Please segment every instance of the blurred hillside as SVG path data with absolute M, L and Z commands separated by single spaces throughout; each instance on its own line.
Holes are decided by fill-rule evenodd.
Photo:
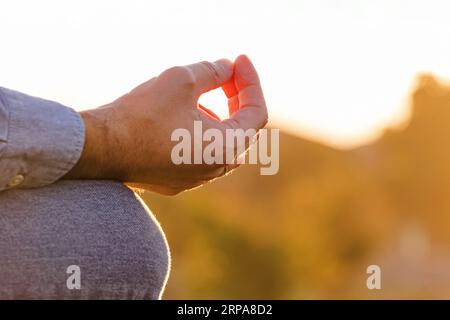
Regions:
M 450 89 L 441 84 L 431 76 L 426 75 L 419 78 L 417 88 L 411 97 L 412 119 L 404 128 L 388 129 L 378 141 L 355 150 L 344 151 L 285 134 L 280 134 L 280 172 L 274 176 L 260 176 L 258 166 L 246 165 L 227 177 L 207 186 L 170 198 L 148 193 L 143 194 L 144 199 L 161 222 L 170 243 L 173 259 L 173 267 L 165 299 L 188 298 L 239 298 L 291 299 L 314 298 L 407 298 L 450 297 L 450 140 Z M 379 264 L 382 270 L 382 290 L 374 292 L 366 289 L 366 267 L 371 264 Z

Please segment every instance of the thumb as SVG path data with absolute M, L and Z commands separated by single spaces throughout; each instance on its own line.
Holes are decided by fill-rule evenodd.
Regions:
M 204 93 L 209 91 L 220 87 L 224 84 L 229 80 L 230 80 L 233 74 L 233 64 L 230 60 L 224 59 L 217 60 L 219 61 L 211 62 L 205 61 L 189 65 L 187 67 L 192 73 L 195 80 L 195 88 L 197 97 Z

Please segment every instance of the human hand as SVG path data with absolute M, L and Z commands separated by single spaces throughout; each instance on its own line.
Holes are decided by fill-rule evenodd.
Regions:
M 253 129 L 258 130 L 264 127 L 268 118 L 266 105 L 257 72 L 247 56 L 239 56 L 234 63 L 225 59 L 214 62 L 202 62 L 186 66 L 171 68 L 137 87 L 108 105 L 99 108 L 81 112 L 86 128 L 86 141 L 82 155 L 78 163 L 64 178 L 69 179 L 111 179 L 123 181 L 132 186 L 170 195 L 198 186 L 223 175 L 228 171 L 234 169 L 239 164 L 174 164 L 171 158 L 171 152 L 175 143 L 171 140 L 171 135 L 174 130 L 184 128 L 192 132 L 194 121 L 201 121 L 203 129 L 215 128 L 224 133 L 227 128 L 236 129 Z M 206 108 L 197 104 L 201 94 L 220 87 L 223 89 L 228 99 L 230 118 L 222 121 Z

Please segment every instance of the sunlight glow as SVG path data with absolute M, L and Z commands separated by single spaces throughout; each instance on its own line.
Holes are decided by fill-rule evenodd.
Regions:
M 161 1 L 133 0 L 67 1 L 45 0 L 40 1 L 6 0 L 1 3 L 0 26 L 2 33 L 2 49 L 0 55 L 0 85 L 62 102 L 79 110 L 104 104 L 170 66 L 226 57 L 232 59 L 241 53 L 247 53 L 253 60 L 260 73 L 268 104 L 272 124 L 304 136 L 338 146 L 348 147 L 364 143 L 375 137 L 387 126 L 403 121 L 407 116 L 407 97 L 419 72 L 431 72 L 446 77 L 450 76 L 450 22 L 448 18 L 449 1 L 330 0 L 230 1 Z M 214 94 L 207 98 L 206 105 L 223 117 L 226 108 L 222 95 Z

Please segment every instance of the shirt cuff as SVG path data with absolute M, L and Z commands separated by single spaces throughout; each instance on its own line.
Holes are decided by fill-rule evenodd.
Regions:
M 46 185 L 56 181 L 72 169 L 79 159 L 83 149 L 85 137 L 84 123 L 79 113 L 56 102 L 46 100 L 0 87 L 0 191 L 13 187 L 37 187 Z

